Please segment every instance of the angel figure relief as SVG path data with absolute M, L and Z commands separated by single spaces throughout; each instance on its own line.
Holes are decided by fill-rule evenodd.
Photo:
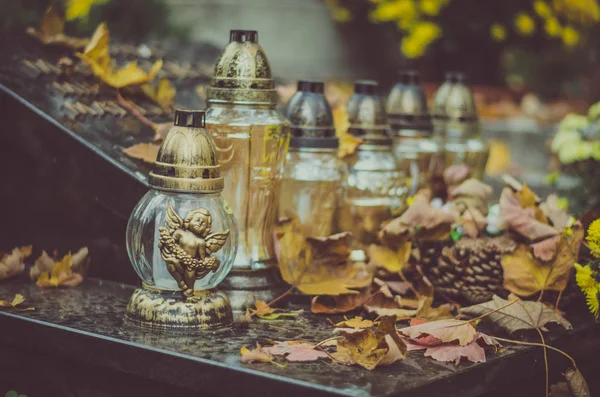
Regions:
M 230 231 L 211 233 L 212 217 L 208 210 L 204 208 L 192 209 L 183 220 L 174 209 L 170 202 L 166 211 L 166 227 L 159 227 L 160 237 L 158 246 L 162 257 L 166 263 L 169 272 L 177 282 L 179 287 L 187 297 L 193 295 L 195 281 L 203 278 L 209 273 L 218 269 L 220 265 L 220 260 L 212 255 L 223 247 L 229 236 Z

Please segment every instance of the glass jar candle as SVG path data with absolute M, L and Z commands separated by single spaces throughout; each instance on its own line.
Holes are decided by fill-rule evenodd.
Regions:
M 279 204 L 279 216 L 297 218 L 300 222 L 305 237 L 322 237 L 331 235 L 338 231 L 337 219 L 340 207 L 343 203 L 347 174 L 346 164 L 337 155 L 339 143 L 335 133 L 331 109 L 324 95 L 324 82 L 299 81 L 297 91 L 289 101 L 287 113 L 291 126 L 291 135 L 290 148 L 287 156 Z

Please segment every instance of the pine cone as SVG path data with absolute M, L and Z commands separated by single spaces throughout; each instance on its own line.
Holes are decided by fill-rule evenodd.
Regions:
M 474 239 L 464 238 L 452 245 L 447 244 L 439 251 L 439 241 L 435 247 L 430 243 L 422 244 L 420 267 L 423 272 L 435 287 L 437 291 L 453 299 L 466 301 L 470 303 L 480 303 L 490 300 L 494 294 L 506 295 L 503 285 L 503 272 L 501 264 L 502 256 L 513 251 L 516 247 L 516 243 L 506 235 L 498 237 L 485 237 Z

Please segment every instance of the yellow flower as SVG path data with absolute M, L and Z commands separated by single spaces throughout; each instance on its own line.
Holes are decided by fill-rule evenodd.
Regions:
M 416 8 L 413 0 L 394 0 L 392 1 L 382 2 L 377 5 L 370 15 L 371 20 L 375 22 L 390 21 L 398 19 L 414 19 L 416 12 Z
M 557 37 L 561 35 L 562 29 L 561 25 L 560 24 L 556 18 L 550 17 L 552 18 L 547 19 L 544 26 L 547 34 L 552 37 Z
M 419 22 L 411 28 L 411 35 L 426 46 L 441 36 L 441 28 L 436 24 L 432 22 L 425 21 L 423 22 Z
M 403 55 L 408 58 L 417 58 L 423 55 L 425 50 L 425 47 L 411 36 L 407 36 L 402 39 L 400 47 Z
M 446 2 L 442 0 L 420 0 L 419 5 L 420 10 L 423 14 L 431 16 L 435 16 L 439 15 L 440 10 L 446 5 Z
M 545 1 L 541 0 L 535 0 L 533 4 L 534 12 L 535 10 L 536 14 L 545 19 L 551 17 L 552 15 L 552 11 L 550 7 Z
M 586 239 L 591 252 L 595 257 L 600 258 L 600 219 L 597 219 L 592 222 L 588 228 L 587 233 Z
M 111 0 L 67 0 L 66 4 L 65 15 L 66 19 L 69 20 L 82 19 L 84 20 L 88 18 L 90 10 L 93 5 L 100 5 L 106 3 Z
M 561 38 L 563 42 L 564 45 L 568 47 L 572 47 L 578 44 L 580 37 L 579 33 L 572 27 L 570 26 L 565 26 L 562 31 Z
M 535 29 L 535 23 L 531 16 L 525 13 L 521 12 L 516 15 L 514 22 L 516 29 L 518 33 L 524 36 L 528 36 L 534 33 Z
M 490 33 L 493 39 L 498 42 L 501 42 L 505 40 L 507 34 L 506 29 L 503 25 L 495 23 L 490 28 Z
M 597 318 L 600 311 L 600 303 L 598 299 L 598 294 L 600 291 L 600 287 L 596 281 L 594 275 L 594 273 L 590 267 L 580 265 L 579 263 L 575 263 L 576 275 L 576 280 L 577 284 L 586 297 L 586 302 L 591 313 Z
M 349 9 L 345 8 L 338 4 L 337 0 L 326 0 L 326 5 L 328 6 L 333 20 L 337 22 L 341 22 L 341 23 L 350 21 L 352 19 L 352 15 Z

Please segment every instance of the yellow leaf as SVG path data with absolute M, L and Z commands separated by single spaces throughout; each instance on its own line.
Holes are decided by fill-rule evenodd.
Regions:
M 370 259 L 370 263 L 372 263 L 379 267 L 383 267 L 388 271 L 392 273 L 399 273 L 407 267 L 411 252 L 411 243 L 408 239 L 395 245 L 399 248 L 395 249 L 395 250 L 384 246 L 371 244 L 368 249 L 368 256 Z
M 50 272 L 46 271 L 41 272 L 36 282 L 37 286 L 42 288 L 53 287 L 74 287 L 78 285 L 83 281 L 83 277 L 80 273 L 76 273 L 72 271 L 73 261 L 73 257 L 70 252 L 62 258 L 59 262 L 54 262 L 54 264 L 48 264 L 53 267 Z M 85 259 L 82 258 L 77 260 L 83 261 Z
M 22 303 L 23 303 L 24 299 L 25 300 L 24 296 L 20 294 L 16 294 L 11 304 L 13 307 L 18 305 Z
M 347 318 L 343 321 L 335 324 L 335 327 L 349 328 L 358 329 L 369 328 L 373 326 L 374 325 L 373 321 L 364 319 L 360 316 L 357 316 L 349 320 Z
M 153 164 L 156 160 L 158 152 L 160 146 L 156 144 L 150 143 L 139 143 L 134 145 L 127 148 L 123 149 L 123 153 L 131 157 L 136 159 L 140 159 L 148 163 Z
M 158 83 L 156 89 L 152 85 L 148 84 L 143 84 L 141 87 L 142 91 L 151 99 L 161 106 L 164 109 L 169 109 L 172 104 L 175 97 L 176 91 L 175 87 L 171 83 L 168 79 L 161 79 Z
M 38 30 L 30 27 L 26 30 L 26 33 L 36 38 L 45 45 L 51 45 L 62 46 L 75 49 L 79 49 L 85 47 L 88 41 L 87 39 L 78 38 L 66 36 L 64 33 L 64 19 L 56 10 L 52 2 L 51 4 L 47 9 L 40 23 L 40 26 Z
M 283 317 L 295 317 L 301 314 L 304 310 L 291 311 L 289 312 L 282 309 L 270 307 L 266 302 L 262 301 L 255 301 L 256 311 L 256 315 L 262 319 L 269 320 L 278 320 Z
M 20 308 L 16 307 L 20 305 L 25 301 L 25 300 L 24 296 L 20 294 L 16 294 L 12 301 L 10 302 L 6 300 L 0 300 L 0 307 L 13 308 L 21 311 L 34 310 L 36 309 L 34 307 Z
M 142 84 L 153 80 L 160 70 L 162 66 L 162 60 L 155 61 L 149 72 L 145 71 L 138 66 L 136 61 L 131 62 L 122 68 L 115 70 L 113 67 L 109 52 L 109 32 L 105 24 L 101 24 L 97 28 L 85 49 L 83 54 L 79 53 L 77 54 L 90 68 L 93 74 L 95 75 L 108 85 L 117 88 L 122 88 L 129 85 Z
M 489 142 L 490 148 L 490 152 L 488 160 L 486 164 L 485 173 L 489 175 L 498 175 L 507 170 L 511 164 L 511 157 L 510 148 L 505 142 L 497 140 L 492 140 Z
M 89 15 L 90 10 L 93 5 L 99 5 L 107 3 L 110 0 L 67 0 L 66 7 L 66 19 L 70 21 L 76 19 L 80 19 L 87 20 Z
M 524 182 L 520 190 L 516 192 L 516 196 L 522 208 L 534 208 L 536 205 L 536 197 L 534 193 L 528 187 Z

